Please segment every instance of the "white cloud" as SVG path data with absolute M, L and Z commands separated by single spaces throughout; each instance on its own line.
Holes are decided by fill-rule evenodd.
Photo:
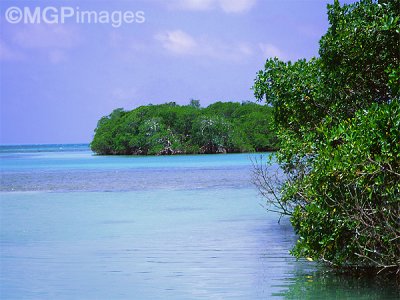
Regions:
M 213 8 L 215 0 L 176 0 L 170 2 L 170 7 L 174 9 L 184 10 L 199 11 L 203 11 L 208 10 Z
M 177 54 L 193 54 L 197 52 L 198 45 L 194 38 L 188 34 L 180 30 L 176 30 L 174 31 L 168 31 L 160 33 L 155 36 L 156 40 L 160 41 L 163 47 L 172 53 Z
M 272 44 L 268 43 L 260 43 L 259 46 L 264 57 L 265 58 L 272 58 L 277 57 L 282 60 L 286 60 L 288 58 L 286 54 L 280 49 L 276 46 Z
M 223 11 L 227 13 L 239 13 L 248 11 L 256 4 L 256 0 L 218 0 L 219 4 Z
M 181 10 L 200 11 L 204 11 L 216 9 L 220 9 L 226 13 L 240 13 L 248 11 L 255 5 L 257 0 L 173 0 L 169 2 L 169 8 Z
M 225 42 L 203 38 L 201 42 L 202 46 L 199 50 L 198 54 L 202 56 L 206 56 L 211 58 L 220 60 L 240 62 L 245 60 L 250 57 L 253 53 L 252 47 L 248 44 L 243 42 Z
M 156 40 L 161 43 L 162 47 L 169 53 L 180 56 L 193 56 L 206 57 L 220 60 L 241 61 L 251 56 L 253 53 L 252 47 L 246 43 L 238 42 L 224 42 L 217 40 L 213 40 L 206 36 L 198 37 L 194 37 L 181 30 L 176 30 L 174 31 L 167 31 L 160 33 L 155 36 Z
M 14 30 L 11 41 L 17 48 L 27 56 L 26 52 L 30 52 L 30 57 L 33 53 L 37 53 L 46 56 L 50 62 L 56 64 L 67 60 L 68 54 L 68 50 L 77 46 L 80 41 L 80 37 L 79 33 L 75 27 L 65 25 L 53 24 L 33 24 L 18 27 Z

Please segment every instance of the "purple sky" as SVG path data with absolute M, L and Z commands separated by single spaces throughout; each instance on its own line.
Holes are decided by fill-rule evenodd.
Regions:
M 203 107 L 215 101 L 231 101 L 254 100 L 251 87 L 258 70 L 262 69 L 266 58 L 276 56 L 284 60 L 295 60 L 318 55 L 318 40 L 327 28 L 326 1 L 320 0 L 161 0 L 107 1 L 103 0 L 77 1 L 1 1 L 0 70 L 1 103 L 0 110 L 0 144 L 69 143 L 90 142 L 98 119 L 119 107 L 130 109 L 150 103 L 156 104 L 171 101 L 186 105 L 191 98 L 200 99 Z M 22 24 L 12 24 L 5 19 L 6 10 L 14 6 L 22 9 L 28 5 L 32 10 L 36 7 L 71 7 L 76 11 L 135 11 L 144 11 L 145 22 L 124 24 L 115 29 L 111 24 L 80 23 L 70 17 L 64 24 Z

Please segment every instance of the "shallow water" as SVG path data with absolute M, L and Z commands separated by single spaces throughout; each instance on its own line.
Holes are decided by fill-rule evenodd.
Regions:
M 252 188 L 250 177 L 251 157 L 256 158 L 260 154 L 202 155 L 168 156 L 95 156 L 88 149 L 84 152 L 80 146 L 78 152 L 63 146 L 63 152 L 44 152 L 40 151 L 12 153 L 9 147 L 2 152 L 0 147 L 0 157 L 2 164 L 1 184 L 0 191 L 55 191 L 59 192 L 74 191 L 123 191 L 165 189 Z M 55 149 L 61 146 L 55 144 Z M 43 146 L 37 149 L 43 150 Z
M 261 206 L 263 202 L 251 183 L 251 154 L 156 157 L 96 157 L 82 145 L 78 147 L 54 145 L 1 151 L 0 236 L 0 299 L 271 299 L 395 299 L 400 295 L 393 284 L 336 276 L 308 261 L 297 261 L 288 254 L 296 238 L 287 218 L 278 223 L 278 215 L 268 212 Z M 54 147 L 63 147 L 61 152 Z

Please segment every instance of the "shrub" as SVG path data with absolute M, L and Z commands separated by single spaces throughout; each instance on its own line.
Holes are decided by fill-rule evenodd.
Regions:
M 264 70 L 259 72 L 253 88 L 258 100 L 266 100 L 274 109 L 274 121 L 280 141 L 280 150 L 277 155 L 277 160 L 285 175 L 278 178 L 278 186 L 274 182 L 277 178 L 268 174 L 263 166 L 256 166 L 256 182 L 261 191 L 281 214 L 288 214 L 299 238 L 292 252 L 295 256 L 324 261 L 333 266 L 356 268 L 373 268 L 396 269 L 400 274 L 400 154 L 399 63 L 400 19 L 397 1 L 379 1 L 363 0 L 354 4 L 341 6 L 338 1 L 328 7 L 329 29 L 320 42 L 320 58 L 285 63 L 275 58 L 267 60 Z

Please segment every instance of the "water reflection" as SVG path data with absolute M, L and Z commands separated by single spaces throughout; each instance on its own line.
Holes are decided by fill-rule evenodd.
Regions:
M 316 268 L 309 271 L 301 270 L 293 274 L 293 277 L 286 279 L 284 288 L 281 292 L 272 294 L 276 297 L 282 297 L 286 299 L 363 299 L 367 300 L 396 299 L 400 299 L 400 289 L 392 276 L 387 277 L 366 275 L 358 276 L 347 274 L 336 273 L 321 266 Z

